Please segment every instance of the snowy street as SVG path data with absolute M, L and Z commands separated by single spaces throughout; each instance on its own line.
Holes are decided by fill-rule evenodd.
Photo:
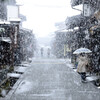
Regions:
M 27 68 L 27 69 L 24 73 L 20 78 L 17 83 L 17 88 L 15 85 L 13 90 L 13 92 L 8 94 L 5 98 L 4 100 L 100 100 L 100 90 L 91 83 L 92 82 L 88 83 L 81 83 L 81 80 L 79 74 L 72 69 L 71 66 L 70 60 L 58 59 L 34 59 L 32 63 L 31 62 L 31 66 Z
M 0 100 L 100 100 L 100 0 L 28 0 L 0 0 Z

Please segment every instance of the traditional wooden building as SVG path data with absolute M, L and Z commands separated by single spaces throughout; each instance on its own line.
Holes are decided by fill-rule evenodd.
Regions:
M 100 0 L 71 0 L 71 5 L 73 9 L 79 10 L 80 9 L 76 9 L 77 4 L 78 5 L 82 5 L 83 7 L 82 11 L 81 12 L 82 16 L 86 19 L 85 20 L 82 25 L 81 27 L 82 31 L 81 30 L 81 35 L 84 36 L 85 33 L 85 37 L 83 37 L 83 41 L 84 39 L 85 41 L 85 45 L 83 46 L 89 48 L 92 52 L 91 57 L 90 55 L 91 63 L 91 71 L 93 71 L 95 73 L 100 75 L 100 33 L 99 35 L 100 31 Z M 99 86 L 100 84 L 100 78 L 98 82 Z

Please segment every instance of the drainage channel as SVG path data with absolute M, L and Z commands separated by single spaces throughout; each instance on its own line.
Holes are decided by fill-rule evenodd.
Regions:
M 6 76 L 8 77 L 4 80 L 3 81 L 1 85 L 0 86 L 0 97 L 5 97 L 9 92 L 12 88 L 19 78 L 20 77 L 17 77 L 13 76 L 15 77 L 9 76 L 10 77 Z M 13 75 L 15 74 L 14 72 Z M 17 75 L 18 75 L 18 74 L 17 73 Z
M 19 82 L 17 81 L 21 79 L 19 79 L 21 76 L 25 71 L 27 67 L 23 66 L 20 67 L 15 67 L 15 69 L 13 73 L 7 73 L 7 75 L 5 79 L 1 82 L 0 87 L 0 98 L 5 98 L 8 94 L 9 96 L 9 92 L 11 92 L 13 90 L 14 86 L 15 85 L 17 85 L 15 84 Z

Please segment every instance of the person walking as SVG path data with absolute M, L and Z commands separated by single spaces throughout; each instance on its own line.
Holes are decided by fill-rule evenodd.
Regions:
M 82 82 L 86 82 L 86 69 L 88 68 L 86 68 L 88 64 L 88 59 L 86 55 L 84 54 L 80 54 L 77 68 L 77 72 L 81 75 L 81 78 Z
M 50 56 L 50 48 L 48 48 L 47 53 L 48 59 Z
M 44 49 L 42 48 L 40 49 L 41 53 L 41 57 L 43 57 L 43 55 Z

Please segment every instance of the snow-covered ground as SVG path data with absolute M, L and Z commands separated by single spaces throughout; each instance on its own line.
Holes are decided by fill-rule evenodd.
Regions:
M 23 93 L 27 91 L 31 91 L 32 87 L 32 82 L 27 81 L 29 80 L 25 80 L 21 82 L 20 85 L 17 90 L 16 93 L 17 94 Z
M 5 99 L 8 100 L 100 100 L 100 90 L 95 87 L 91 82 L 87 83 L 82 83 L 81 80 L 80 75 L 73 71 L 73 69 L 69 66 L 72 66 L 70 62 L 70 60 L 60 59 L 42 59 L 38 58 L 40 59 L 34 59 L 31 65 L 19 80 L 21 80 L 18 86 L 10 96 L 10 99 Z

